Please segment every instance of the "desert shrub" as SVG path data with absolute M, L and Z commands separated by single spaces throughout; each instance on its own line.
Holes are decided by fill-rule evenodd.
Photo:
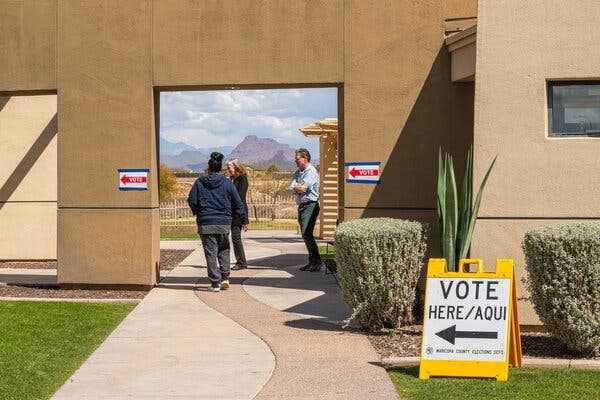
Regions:
M 422 269 L 426 250 L 426 236 L 424 226 L 418 222 L 387 218 L 366 218 L 342 223 L 337 228 L 335 234 L 336 260 L 339 281 L 344 301 L 354 310 L 350 320 L 356 320 L 369 330 L 375 331 L 384 328 L 394 328 L 400 325 L 412 322 L 417 283 Z
M 527 282 L 533 304 L 538 315 L 549 331 L 568 348 L 576 352 L 594 356 L 600 356 L 600 224 L 579 223 L 550 226 L 526 232 L 523 243 L 526 262 L 526 269 L 529 275 Z
M 177 179 L 173 172 L 164 164 L 160 164 L 159 171 L 159 193 L 160 201 L 168 201 L 174 199 L 176 195 L 177 191 Z

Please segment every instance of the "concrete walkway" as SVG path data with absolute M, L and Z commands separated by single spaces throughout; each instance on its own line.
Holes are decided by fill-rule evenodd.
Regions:
M 162 280 L 56 394 L 53 399 L 248 399 L 398 399 L 397 394 L 384 369 L 378 366 L 379 358 L 365 336 L 342 330 L 339 325 L 349 312 L 340 299 L 339 290 L 332 277 L 317 273 L 299 273 L 296 267 L 306 259 L 303 243 L 296 236 L 276 237 L 264 233 L 246 241 L 251 269 L 233 273 L 231 289 L 218 293 L 209 293 L 203 256 L 198 251 L 165 276 Z M 161 243 L 162 248 L 193 248 L 198 242 Z
M 260 339 L 233 321 L 212 309 L 198 299 L 194 293 L 198 280 L 204 276 L 205 269 L 179 267 L 169 274 L 170 283 L 152 290 L 136 308 L 63 386 L 59 390 L 52 399 L 57 400 L 104 399 L 252 399 L 269 379 L 275 366 L 275 359 L 268 346 Z
M 347 316 L 349 311 L 339 298 L 339 290 L 332 277 L 317 273 L 300 272 L 296 269 L 306 260 L 303 244 L 295 242 L 276 242 L 262 243 L 252 240 L 249 245 L 266 246 L 282 251 L 282 255 L 269 259 L 264 259 L 259 265 L 261 269 L 250 269 L 237 273 L 231 289 L 216 296 L 206 291 L 196 291 L 197 296 L 211 307 L 223 313 L 265 340 L 275 354 L 277 363 L 273 376 L 255 399 L 357 399 L 398 399 L 398 395 L 385 370 L 379 366 L 380 358 L 364 335 L 342 330 L 338 323 Z M 262 269 L 276 267 L 280 269 Z

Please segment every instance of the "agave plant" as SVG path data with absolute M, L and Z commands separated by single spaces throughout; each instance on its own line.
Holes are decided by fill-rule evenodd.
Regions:
M 459 259 L 466 258 L 469 250 L 473 233 L 479 210 L 482 194 L 488 178 L 496 161 L 496 156 L 488 169 L 480 186 L 474 203 L 473 196 L 472 169 L 473 165 L 473 148 L 468 152 L 461 190 L 459 198 L 457 187 L 452 156 L 440 149 L 438 163 L 437 194 L 437 210 L 441 255 L 447 260 L 449 271 L 456 271 Z

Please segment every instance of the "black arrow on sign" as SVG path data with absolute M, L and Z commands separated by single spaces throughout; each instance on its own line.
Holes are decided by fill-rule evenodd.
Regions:
M 436 333 L 436 335 L 445 340 L 453 345 L 455 344 L 455 338 L 476 339 L 498 339 L 498 332 L 484 331 L 456 331 L 456 325 L 454 325 Z

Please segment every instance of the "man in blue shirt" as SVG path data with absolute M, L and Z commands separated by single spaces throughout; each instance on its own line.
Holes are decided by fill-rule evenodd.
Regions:
M 301 271 L 308 271 L 315 272 L 320 271 L 323 265 L 313 233 L 315 224 L 320 211 L 319 204 L 319 188 L 320 182 L 319 173 L 314 166 L 310 164 L 311 157 L 308 149 L 300 148 L 295 153 L 295 162 L 298 168 L 293 175 L 289 190 L 295 194 L 297 205 L 298 203 L 298 221 L 301 229 L 302 237 L 306 245 L 309 255 L 309 260 L 308 264 L 300 268 Z

